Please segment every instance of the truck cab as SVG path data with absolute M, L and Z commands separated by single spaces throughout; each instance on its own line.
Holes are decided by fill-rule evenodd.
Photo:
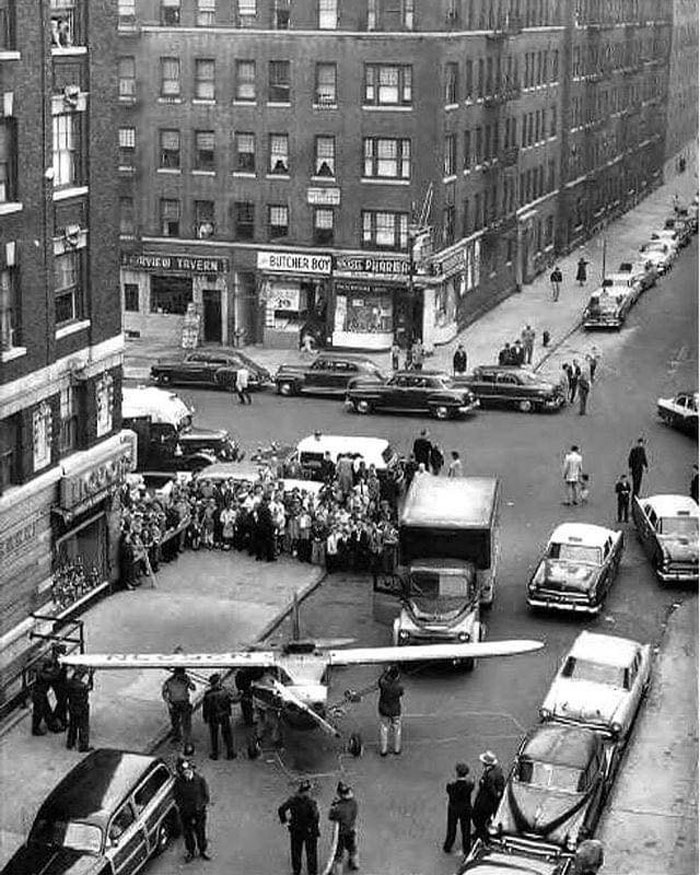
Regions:
M 375 619 L 392 627 L 394 645 L 478 642 L 484 638 L 485 629 L 481 619 L 481 608 L 493 602 L 498 556 L 499 509 L 499 484 L 497 478 L 481 477 L 446 479 L 425 476 L 414 480 L 406 497 L 399 524 L 399 566 L 396 574 L 375 573 L 373 587 L 373 611 Z M 474 662 L 468 659 L 466 668 L 471 668 Z

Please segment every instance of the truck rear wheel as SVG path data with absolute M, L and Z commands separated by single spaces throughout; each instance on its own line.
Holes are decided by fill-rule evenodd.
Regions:
M 165 373 L 162 373 L 157 376 L 157 383 L 164 386 L 167 385 L 171 382 L 171 378 L 169 374 Z

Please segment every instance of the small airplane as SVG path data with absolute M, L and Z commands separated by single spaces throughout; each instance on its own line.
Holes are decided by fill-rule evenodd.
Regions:
M 298 605 L 295 598 L 292 616 L 293 622 L 293 638 L 278 647 L 271 645 L 255 645 L 245 650 L 225 653 L 185 653 L 179 648 L 172 654 L 71 654 L 58 657 L 63 664 L 91 669 L 125 670 L 144 669 L 172 670 L 176 668 L 216 671 L 238 669 L 256 669 L 251 687 L 254 702 L 259 708 L 276 710 L 287 725 L 296 729 L 310 729 L 319 727 L 329 734 L 339 738 L 341 732 L 326 718 L 341 713 L 340 705 L 328 705 L 329 669 L 335 666 L 428 662 L 457 662 L 468 659 L 516 655 L 536 651 L 544 647 L 544 642 L 524 639 L 453 644 L 435 644 L 411 646 L 339 648 L 353 639 L 301 639 L 299 632 Z M 345 702 L 358 702 L 361 695 L 349 689 L 344 695 Z

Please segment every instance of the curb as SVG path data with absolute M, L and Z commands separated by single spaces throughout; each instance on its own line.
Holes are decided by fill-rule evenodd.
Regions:
M 294 605 L 293 600 L 271 620 L 256 637 L 253 643 L 259 643 L 268 637 L 292 612 Z M 328 576 L 328 572 L 324 568 L 316 580 L 309 582 L 297 596 L 297 604 L 301 604 Z M 171 729 L 166 726 L 157 733 L 144 748 L 145 753 L 150 755 L 168 739 Z M 192 714 L 202 705 L 205 690 L 200 690 L 193 696 L 192 707 Z M 229 677 L 232 673 L 232 669 L 224 673 L 224 678 Z
M 574 324 L 570 328 L 566 329 L 563 335 L 552 345 L 548 347 L 548 351 L 542 356 L 533 369 L 536 372 L 564 343 L 572 335 L 582 326 L 582 318 L 579 316 Z

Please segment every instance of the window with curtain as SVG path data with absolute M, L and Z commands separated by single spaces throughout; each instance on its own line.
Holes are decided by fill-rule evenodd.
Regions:
M 197 59 L 195 62 L 195 99 L 215 100 L 215 61 L 212 59 Z
M 314 176 L 335 177 L 335 138 L 331 136 L 317 136 L 315 142 L 315 155 Z
M 171 199 L 161 199 L 160 204 L 161 234 L 166 237 L 178 237 L 180 232 L 180 204 L 179 200 Z
M 161 0 L 160 21 L 161 25 L 166 26 L 175 26 L 180 24 L 180 0 Z
M 136 75 L 135 58 L 132 56 L 121 56 L 118 61 L 118 75 L 119 97 L 126 100 L 133 99 L 136 94 Z
M 32 423 L 33 435 L 33 468 L 36 472 L 44 468 L 51 462 L 52 415 L 50 406 L 47 402 L 43 402 L 33 411 Z
M 77 114 L 67 113 L 53 116 L 53 154 L 54 188 L 78 183 L 78 151 L 79 131 Z
M 181 92 L 180 75 L 180 63 L 178 58 L 161 58 L 161 96 L 168 98 L 179 97 Z
M 334 63 L 318 63 L 316 66 L 316 80 L 315 103 L 321 105 L 335 105 L 337 102 L 337 65 Z
M 12 0 L 0 0 L 0 52 L 14 49 L 14 10 Z
M 273 174 L 285 175 L 289 173 L 289 146 L 288 135 L 284 134 L 271 134 L 269 138 L 269 172 Z
M 257 10 L 257 0 L 237 0 L 237 26 L 242 27 L 254 27 L 256 22 Z
M 247 132 L 237 132 L 235 135 L 235 170 L 239 172 L 251 173 L 255 173 L 256 168 L 255 153 L 255 134 Z
M 216 0 L 197 0 L 196 19 L 196 26 L 212 26 L 215 24 L 216 16 Z
M 16 195 L 16 147 L 14 123 L 12 119 L 0 120 L 0 202 L 14 201 Z
M 112 430 L 113 424 L 114 391 L 113 378 L 110 374 L 106 374 L 95 384 L 97 421 L 97 437 L 106 435 Z
M 406 179 L 410 178 L 410 140 L 406 139 L 372 138 L 364 138 L 364 177 Z
M 73 386 L 68 386 L 60 390 L 60 427 L 59 448 L 61 453 L 65 453 L 76 448 L 77 442 L 78 411 L 77 407 L 76 390 Z
M 236 65 L 235 98 L 237 101 L 254 102 L 256 99 L 256 89 L 255 84 L 256 68 L 255 61 L 249 60 L 237 60 Z
M 195 131 L 195 167 L 197 170 L 214 171 L 216 166 L 215 157 L 215 135 L 214 131 Z
M 59 326 L 82 317 L 82 300 L 80 251 L 70 251 L 54 257 L 55 324 Z
M 21 326 L 17 276 L 16 269 L 12 267 L 5 267 L 0 272 L 0 350 L 7 350 L 21 345 Z
M 159 166 L 164 169 L 179 169 L 181 165 L 181 154 L 180 131 L 176 130 L 165 129 L 159 132 L 160 146 L 160 161 Z
M 408 244 L 408 214 L 378 211 L 362 211 L 362 240 L 363 246 L 387 249 L 406 249 Z
M 268 101 L 272 103 L 289 103 L 291 98 L 291 84 L 290 61 L 269 61 L 269 84 Z
M 136 137 L 136 128 L 131 127 L 119 127 L 119 167 L 125 169 L 134 168 Z
M 269 238 L 272 239 L 287 236 L 289 231 L 289 218 L 288 207 L 284 205 L 271 205 L 269 208 Z
M 119 199 L 120 215 L 120 234 L 124 236 L 134 236 L 135 232 L 134 207 L 134 201 L 132 197 L 126 196 Z
M 318 27 L 322 30 L 335 30 L 338 26 L 338 0 L 318 0 Z

